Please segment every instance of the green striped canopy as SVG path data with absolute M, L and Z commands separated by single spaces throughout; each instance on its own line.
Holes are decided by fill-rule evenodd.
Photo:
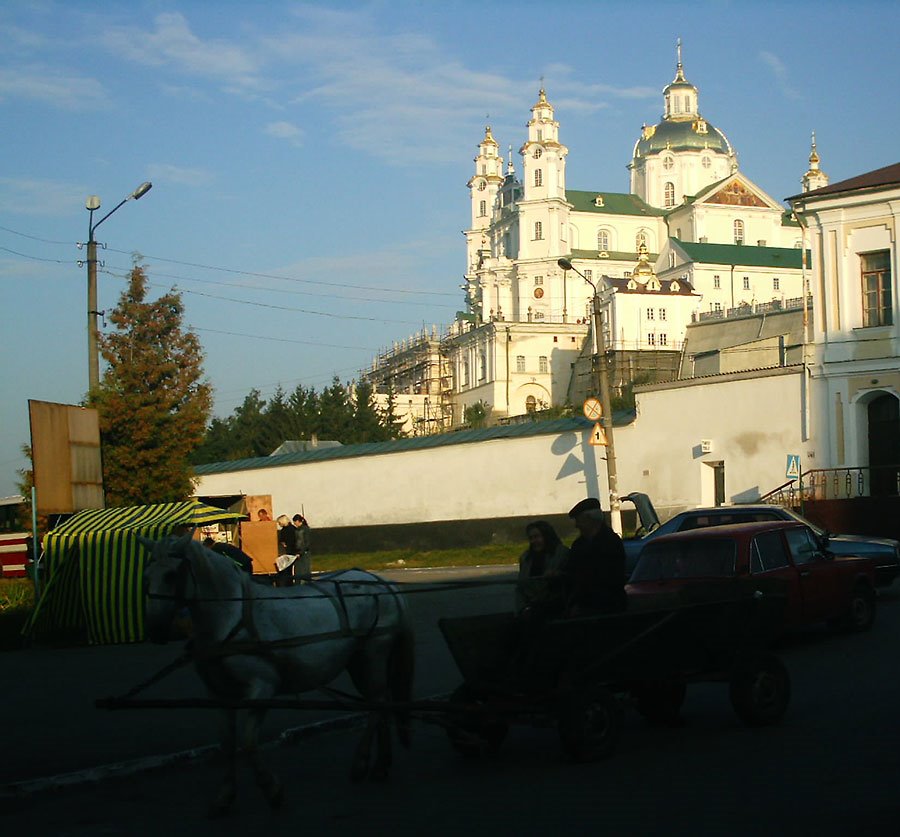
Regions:
M 144 595 L 142 577 L 146 552 L 137 542 L 137 534 L 156 540 L 183 526 L 204 526 L 219 522 L 233 522 L 246 519 L 246 515 L 229 512 L 193 500 L 184 502 L 109 509 L 86 510 L 78 513 L 46 535 L 43 542 L 44 591 L 25 629 L 26 635 L 39 639 L 64 634 L 69 637 L 84 631 L 90 644 L 98 644 L 140 641 L 144 639 Z

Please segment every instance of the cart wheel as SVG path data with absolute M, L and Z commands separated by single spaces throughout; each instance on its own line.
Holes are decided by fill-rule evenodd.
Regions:
M 730 699 L 735 712 L 745 725 L 754 727 L 772 725 L 780 722 L 787 708 L 790 698 L 790 680 L 787 670 L 779 658 L 773 654 L 765 653 L 751 656 L 737 662 L 732 672 L 730 682 Z
M 683 682 L 675 680 L 665 680 L 653 682 L 643 682 L 632 688 L 632 695 L 636 702 L 637 711 L 652 724 L 667 725 L 675 725 L 679 721 L 680 711 L 686 697 L 686 686 Z
M 492 715 L 459 711 L 453 713 L 452 704 L 475 705 L 484 705 L 485 701 L 464 683 L 451 694 L 449 701 L 452 710 L 447 714 L 447 734 L 452 747 L 466 758 L 479 758 L 486 754 L 493 755 L 499 751 L 508 733 L 508 724 Z
M 616 750 L 623 723 L 622 709 L 616 696 L 606 688 L 599 686 L 589 686 L 565 696 L 559 707 L 558 731 L 564 752 L 576 762 L 586 762 L 598 760 L 611 756 Z

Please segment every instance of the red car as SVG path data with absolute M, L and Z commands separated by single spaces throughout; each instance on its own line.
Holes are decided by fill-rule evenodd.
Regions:
M 823 621 L 855 631 L 869 630 L 875 618 L 875 562 L 870 558 L 831 554 L 812 529 L 796 521 L 767 521 L 711 527 L 662 536 L 645 545 L 627 588 L 631 607 L 649 606 L 668 599 L 693 600 L 707 596 L 732 595 L 737 591 L 744 595 L 786 595 L 785 627 L 790 628 Z

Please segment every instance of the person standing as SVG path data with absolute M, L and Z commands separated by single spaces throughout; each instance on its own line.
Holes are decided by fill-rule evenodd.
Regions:
M 298 513 L 293 516 L 292 523 L 294 530 L 295 552 L 297 559 L 294 565 L 294 580 L 311 581 L 310 534 L 310 527 L 304 516 Z
M 292 585 L 294 576 L 294 568 L 297 558 L 295 528 L 290 519 L 287 515 L 283 514 L 277 517 L 276 521 L 280 528 L 277 534 L 278 549 L 279 553 L 276 562 L 275 586 L 283 587 Z
M 576 504 L 569 512 L 569 517 L 574 520 L 579 536 L 572 544 L 567 569 L 567 615 L 574 616 L 621 612 L 627 608 L 627 597 L 625 591 L 625 552 L 621 538 L 606 523 L 599 500 L 595 498 L 588 498 Z

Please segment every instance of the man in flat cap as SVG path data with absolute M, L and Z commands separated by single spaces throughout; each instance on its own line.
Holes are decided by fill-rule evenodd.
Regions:
M 625 580 L 625 552 L 621 538 L 606 524 L 599 500 L 595 498 L 586 498 L 575 505 L 568 514 L 574 521 L 580 535 L 571 546 L 567 570 L 569 585 L 567 604 L 567 614 L 573 616 L 624 611 L 628 605 L 624 588 Z

